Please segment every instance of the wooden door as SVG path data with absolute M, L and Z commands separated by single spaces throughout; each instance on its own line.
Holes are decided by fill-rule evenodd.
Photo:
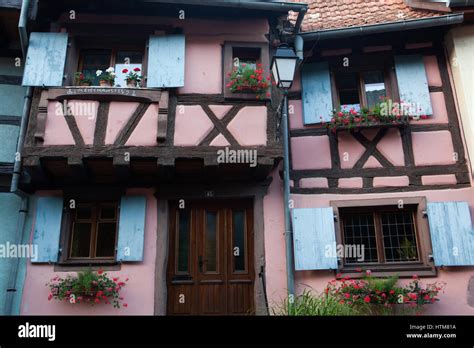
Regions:
M 169 254 L 167 275 L 168 293 L 168 315 L 241 315 L 254 314 L 254 271 L 253 248 L 253 219 L 251 202 L 200 202 L 186 203 L 185 209 L 180 209 L 177 203 L 172 202 L 170 208 Z

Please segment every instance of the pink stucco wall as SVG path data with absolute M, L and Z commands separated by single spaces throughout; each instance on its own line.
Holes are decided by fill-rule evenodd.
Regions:
M 61 103 L 52 101 L 48 103 L 48 113 L 46 121 L 45 134 L 43 145 L 74 145 L 74 140 L 65 119 L 61 107 Z M 86 145 L 92 146 L 94 142 L 94 137 L 97 118 L 97 113 L 99 102 L 92 100 L 71 100 L 67 103 L 69 104 L 80 133 Z M 147 110 L 127 141 L 126 146 L 155 146 L 158 129 L 158 103 L 152 103 Z M 113 144 L 116 138 L 136 109 L 139 103 L 133 102 L 111 102 L 110 104 L 106 130 L 105 145 Z
M 68 273 L 72 274 L 76 272 L 54 272 L 54 265 L 40 265 L 28 263 L 27 267 L 20 314 L 25 315 L 152 315 L 154 311 L 155 267 L 157 218 L 157 205 L 151 189 L 128 189 L 127 195 L 141 194 L 147 196 L 147 207 L 145 227 L 144 261 L 136 263 L 123 263 L 119 271 L 106 271 L 110 277 L 130 278 L 121 293 L 128 308 L 115 309 L 112 305 L 99 304 L 93 307 L 85 304 L 72 304 L 53 301 L 48 301 L 49 290 L 45 285 L 50 279 L 57 275 L 64 277 Z M 39 192 L 38 195 L 61 195 L 61 193 L 47 192 Z M 31 238 L 33 238 L 34 226 L 34 221 L 31 232 Z
M 286 278 L 284 230 L 284 221 L 280 215 L 284 207 L 281 199 L 282 181 L 278 176 L 274 176 L 265 204 L 265 243 L 268 285 L 267 290 L 271 307 L 286 296 Z M 294 208 L 313 208 L 330 206 L 330 201 L 387 198 L 418 197 L 426 197 L 428 202 L 445 201 L 469 201 L 472 216 L 474 220 L 474 188 L 434 190 L 427 190 L 412 192 L 395 192 L 396 187 L 405 187 L 410 184 L 407 176 L 374 177 L 374 187 L 394 187 L 393 193 L 362 194 L 293 194 Z M 467 288 L 469 279 L 474 275 L 474 267 L 440 268 L 436 277 L 423 278 L 422 282 L 447 281 L 445 293 L 440 295 L 441 302 L 429 307 L 425 314 L 467 314 L 474 315 L 474 308 L 467 305 Z M 451 135 L 448 131 L 412 132 L 413 147 L 416 165 L 442 165 L 456 163 Z M 305 170 L 331 168 L 328 136 L 305 136 L 291 138 L 291 150 L 293 170 Z M 377 145 L 377 149 L 396 167 L 403 167 L 405 162 L 402 140 L 398 128 L 389 129 L 386 135 Z M 349 132 L 338 132 L 338 139 L 341 167 L 349 171 L 366 150 Z M 298 293 L 307 288 L 321 293 L 330 280 L 334 279 L 335 271 L 296 271 L 295 282 Z M 433 115 L 428 118 L 412 122 L 419 125 L 426 124 L 448 124 L 448 116 L 445 97 L 442 92 L 430 92 L 433 109 Z M 290 129 L 305 129 L 321 127 L 321 125 L 304 126 L 302 113 L 301 100 L 291 100 L 290 105 Z M 431 55 L 424 57 L 429 87 L 442 87 L 439 68 L 436 58 Z M 421 177 L 423 185 L 443 185 L 456 184 L 456 177 L 452 175 L 435 175 Z M 362 178 L 355 176 L 337 180 L 339 188 L 352 189 L 362 187 Z M 326 183 L 325 178 L 309 178 L 300 179 L 300 188 L 324 188 Z M 371 156 L 363 168 L 375 168 L 381 166 L 377 159 Z M 365 130 L 361 133 L 369 140 L 373 139 L 378 130 Z M 300 91 L 300 81 L 291 89 L 296 92 Z
M 278 176 L 274 174 L 272 183 L 264 202 L 265 216 L 265 251 L 267 270 L 267 289 L 270 305 L 274 306 L 286 296 L 286 274 L 284 240 L 283 202 L 281 197 L 282 181 Z M 474 308 L 467 306 L 467 288 L 469 279 L 474 275 L 474 267 L 447 267 L 438 270 L 437 277 L 423 277 L 421 282 L 428 283 L 439 281 L 443 281 L 447 283 L 444 293 L 439 295 L 441 302 L 429 307 L 425 314 L 452 315 L 474 315 Z M 469 201 L 472 219 L 474 224 L 474 188 L 466 188 L 464 189 L 411 192 L 356 195 L 321 194 L 317 195 L 292 195 L 291 197 L 294 201 L 295 208 L 307 208 L 326 207 L 330 206 L 330 201 L 365 199 L 414 197 L 426 197 L 428 202 L 445 201 Z M 321 293 L 329 281 L 335 278 L 335 271 L 295 271 L 295 285 L 298 292 L 302 292 L 306 288 Z M 402 278 L 401 282 L 407 281 Z
M 185 69 L 185 86 L 178 89 L 179 93 L 189 93 L 218 94 L 222 92 L 222 55 L 223 51 L 222 47 L 225 41 L 244 42 L 267 42 L 265 35 L 269 30 L 268 23 L 265 19 L 230 21 L 210 21 L 187 19 L 176 23 L 178 26 L 183 27 L 186 38 Z
M 247 106 L 242 108 L 228 124 L 227 128 L 239 145 L 246 146 L 264 146 L 267 142 L 267 106 Z M 211 131 L 214 127 L 214 124 L 200 105 L 178 105 L 176 109 L 174 141 L 174 146 L 198 146 L 201 142 Z M 231 107 L 224 105 L 216 105 L 209 107 L 219 120 L 229 111 Z M 226 146 L 230 143 L 220 134 L 211 141 L 211 146 Z

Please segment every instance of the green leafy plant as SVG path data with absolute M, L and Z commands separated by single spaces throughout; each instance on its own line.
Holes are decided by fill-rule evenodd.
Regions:
M 314 295 L 310 290 L 305 289 L 301 295 L 297 296 L 292 300 L 287 298 L 276 304 L 271 310 L 274 315 L 289 316 L 337 316 L 358 315 L 356 308 L 348 306 L 343 303 L 340 303 L 336 298 L 324 295 Z
M 396 305 L 408 305 L 415 311 L 420 310 L 423 305 L 434 303 L 440 300 L 436 297 L 443 288 L 445 284 L 434 282 L 423 287 L 415 274 L 413 280 L 405 286 L 397 286 L 398 278 L 398 274 L 387 278 L 374 278 L 368 272 L 366 276 L 360 279 L 352 279 L 348 277 L 333 280 L 328 283 L 325 293 L 329 296 L 357 308 L 359 312 L 369 314 L 390 314 Z
M 386 96 L 380 97 L 380 101 L 370 108 L 361 108 L 359 112 L 353 108 L 349 109 L 343 108 L 333 109 L 331 121 L 326 126 L 335 133 L 338 128 L 351 129 L 355 129 L 368 126 L 379 125 L 388 125 L 393 124 L 397 125 L 406 123 L 412 119 L 427 119 L 426 114 L 415 118 L 411 114 L 412 110 L 402 102 L 398 103 L 395 103 Z
M 129 84 L 129 82 L 134 81 L 138 83 L 142 81 L 143 76 L 140 74 L 141 70 L 139 67 L 136 67 L 131 70 L 124 68 L 122 71 L 122 73 L 127 74 L 125 78 L 125 79 Z
M 96 272 L 88 269 L 87 271 L 79 272 L 75 276 L 69 275 L 64 278 L 56 276 L 46 283 L 50 290 L 48 297 L 49 302 L 53 299 L 74 304 L 84 302 L 92 305 L 102 303 L 111 304 L 116 308 L 120 308 L 123 297 L 119 295 L 121 290 L 126 284 L 128 277 L 123 281 L 119 281 L 120 277 L 109 278 L 106 272 L 100 270 Z M 122 304 L 122 306 L 127 307 L 127 304 Z
M 96 76 L 102 81 L 104 81 L 113 86 L 115 82 L 116 74 L 113 67 L 110 67 L 105 70 L 106 71 L 98 70 L 96 72 Z
M 94 79 L 90 76 L 81 72 L 76 72 L 75 75 L 76 83 L 79 85 L 91 85 L 93 80 Z
M 266 96 L 269 97 L 270 95 L 267 91 L 270 85 L 270 75 L 265 79 L 263 75 L 264 71 L 262 64 L 257 64 L 256 69 L 246 63 L 242 63 L 237 67 L 236 65 L 228 75 L 231 81 L 226 85 L 232 93 L 243 92 L 256 93 L 256 99 L 261 99 Z

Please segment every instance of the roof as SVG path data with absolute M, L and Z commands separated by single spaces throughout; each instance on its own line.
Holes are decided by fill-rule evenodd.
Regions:
M 20 0 L 0 0 L 0 8 L 11 8 L 20 9 L 22 1 Z
M 445 13 L 419 9 L 415 9 L 405 4 L 404 0 L 294 0 L 294 2 L 303 3 L 307 3 L 309 6 L 302 25 L 301 31 L 306 32 L 334 29 L 346 28 L 394 22 L 401 22 L 409 20 L 438 17 L 446 14 Z M 293 17 L 296 18 L 296 13 Z

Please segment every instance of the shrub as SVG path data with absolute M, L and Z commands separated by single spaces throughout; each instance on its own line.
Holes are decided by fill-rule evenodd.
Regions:
M 293 301 L 291 301 L 287 298 L 282 301 L 272 308 L 272 314 L 286 316 L 341 316 L 356 315 L 358 314 L 355 308 L 346 305 L 341 303 L 333 297 L 322 295 L 314 295 L 310 290 L 305 289 L 301 295 L 295 297 Z

